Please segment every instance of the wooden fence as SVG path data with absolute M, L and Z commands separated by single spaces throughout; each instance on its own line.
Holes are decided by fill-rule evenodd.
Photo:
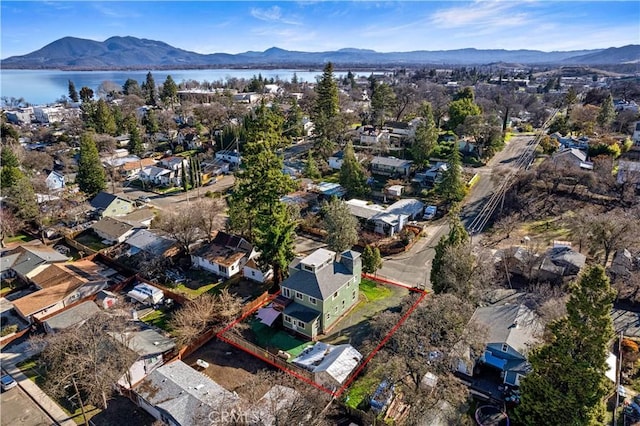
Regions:
M 183 359 L 187 357 L 200 348 L 216 336 L 216 330 L 210 329 L 201 335 L 195 340 L 188 345 L 182 348 L 178 351 L 177 358 L 179 359 Z
M 244 316 L 248 314 L 252 311 L 263 305 L 265 302 L 275 295 L 270 294 L 268 291 L 266 291 L 254 300 L 246 304 L 242 309 L 241 316 Z
M 91 249 L 91 248 L 80 243 L 73 239 L 68 236 L 64 237 L 65 244 L 66 244 L 74 248 L 80 252 L 82 252 L 87 256 L 98 253 L 96 252 L 98 251 Z

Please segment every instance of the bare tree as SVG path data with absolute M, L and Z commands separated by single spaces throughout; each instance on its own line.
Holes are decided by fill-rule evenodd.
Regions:
M 439 293 L 450 293 L 466 300 L 472 300 L 478 296 L 478 291 L 492 283 L 496 275 L 496 271 L 491 254 L 487 251 L 482 250 L 476 253 L 472 252 L 472 247 L 468 244 L 456 244 L 446 248 L 444 258 L 446 261 L 442 267 L 439 287 L 443 288 Z
M 443 401 L 457 408 L 465 403 L 468 393 L 463 384 L 452 375 L 452 366 L 456 365 L 464 352 L 471 351 L 472 355 L 479 354 L 483 346 L 483 330 L 468 323 L 475 308 L 471 303 L 451 294 L 432 295 L 422 302 L 411 314 L 374 359 L 370 368 L 382 365 L 388 380 L 406 385 L 405 400 L 411 407 L 408 422 L 413 424 L 423 417 L 426 411 L 432 410 Z M 396 323 L 402 314 L 386 312 L 375 317 L 372 324 L 372 338 L 382 336 Z M 423 380 L 427 372 L 436 375 L 438 382 L 433 389 L 427 389 Z M 413 301 L 411 296 L 404 307 L 405 311 Z
M 518 227 L 519 223 L 519 219 L 516 214 L 512 214 L 499 219 L 494 225 L 494 229 L 500 233 L 504 235 L 504 239 L 510 238 L 512 232 Z
M 329 424 L 322 412 L 327 405 L 330 399 L 329 395 L 303 383 L 283 371 L 265 370 L 259 371 L 237 390 L 246 399 L 247 409 L 251 414 L 255 425 L 292 425 L 296 424 L 315 425 Z
M 198 298 L 188 302 L 178 310 L 174 314 L 170 322 L 170 326 L 178 344 L 184 346 L 188 344 L 193 340 L 212 327 L 220 329 L 238 315 L 242 307 L 242 302 L 240 298 L 231 294 L 225 289 L 221 293 L 214 295 L 207 293 L 202 294 Z
M 11 237 L 21 230 L 25 223 L 15 215 L 14 215 L 12 211 L 6 207 L 0 207 L 0 246 L 5 248 L 5 240 L 7 237 Z
M 200 212 L 193 208 L 187 208 L 180 211 L 173 211 L 169 212 L 165 211 L 158 215 L 154 222 L 154 226 L 168 234 L 177 241 L 186 254 L 190 254 L 190 246 L 200 238 L 202 233 L 198 224 L 200 216 Z
M 638 221 L 638 209 L 628 211 L 616 210 L 591 216 L 587 219 L 589 224 L 587 231 L 587 238 L 593 250 L 602 249 L 603 251 L 602 261 L 604 266 L 608 263 L 610 255 L 617 249 L 623 249 L 636 246 L 638 243 L 638 236 L 640 232 L 640 224 Z
M 127 321 L 124 316 L 100 312 L 80 326 L 61 331 L 43 337 L 39 336 L 31 341 L 33 345 L 45 344 L 40 360 L 45 370 L 45 385 L 54 396 L 65 396 L 68 386 L 73 385 L 83 411 L 85 403 L 106 408 L 114 389 L 114 385 L 128 370 L 138 356 L 120 342 L 110 337 L 112 335 L 123 334 L 127 327 Z
M 215 230 L 224 228 L 225 219 L 222 215 L 226 207 L 225 202 L 222 198 L 202 198 L 194 203 L 193 209 L 197 211 L 199 217 L 197 217 L 197 225 L 204 236 L 210 242 Z

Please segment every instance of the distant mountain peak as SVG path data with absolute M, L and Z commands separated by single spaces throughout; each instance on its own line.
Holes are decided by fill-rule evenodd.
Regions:
M 237 54 L 217 53 L 204 55 L 171 46 L 165 42 L 129 36 L 113 36 L 102 42 L 68 36 L 50 43 L 38 50 L 25 55 L 6 58 L 0 62 L 1 67 L 7 69 L 77 69 L 87 70 L 116 69 L 200 68 L 282 66 L 299 67 L 318 66 L 329 61 L 344 67 L 358 67 L 428 65 L 479 65 L 493 63 L 544 64 L 616 64 L 640 62 L 640 45 L 630 45 L 617 48 L 562 52 L 545 52 L 525 49 L 517 50 L 467 48 L 454 50 L 398 52 L 381 53 L 369 49 L 345 48 L 335 51 L 313 52 L 290 51 L 274 46 L 262 52 L 252 51 Z

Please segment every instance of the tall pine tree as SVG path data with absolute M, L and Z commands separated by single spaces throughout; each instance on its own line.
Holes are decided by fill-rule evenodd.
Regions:
M 367 179 L 363 167 L 357 159 L 351 142 L 349 141 L 346 145 L 343 151 L 343 161 L 339 175 L 340 184 L 345 188 L 350 196 L 359 197 L 365 195 L 369 192 L 369 188 L 367 185 Z
M 439 131 L 435 123 L 430 102 L 425 102 L 421 105 L 420 114 L 422 120 L 417 126 L 415 134 L 415 139 L 411 146 L 410 151 L 417 166 L 426 166 L 428 162 L 431 153 L 437 144 L 438 135 Z
M 551 342 L 534 351 L 529 360 L 534 370 L 521 381 L 521 403 L 516 412 L 516 417 L 520 424 L 529 425 L 603 425 L 605 417 L 604 399 L 610 392 L 606 376 L 608 366 L 606 362 L 609 342 L 614 336 L 611 315 L 612 304 L 615 295 L 603 268 L 599 266 L 589 266 L 571 287 L 571 295 L 567 305 L 567 316 L 552 323 L 549 327 L 552 335 Z
M 106 188 L 106 178 L 104 169 L 100 161 L 99 154 L 92 133 L 85 133 L 81 136 L 80 145 L 80 153 L 78 163 L 78 172 L 76 178 L 80 190 L 87 194 L 90 198 Z
M 77 91 L 74 83 L 72 80 L 68 80 L 68 95 L 71 101 L 75 103 L 79 102 L 79 95 Z
M 443 173 L 442 180 L 437 184 L 436 189 L 439 195 L 450 205 L 456 204 L 462 200 L 466 194 L 466 186 L 463 180 L 461 155 L 456 144 L 455 143 L 447 160 L 447 170 Z
M 323 73 L 315 87 L 316 99 L 312 114 L 312 119 L 314 124 L 316 140 L 315 147 L 317 152 L 326 159 L 332 153 L 341 128 L 339 104 L 339 96 L 338 87 L 333 75 L 333 66 L 330 61 L 325 67 Z

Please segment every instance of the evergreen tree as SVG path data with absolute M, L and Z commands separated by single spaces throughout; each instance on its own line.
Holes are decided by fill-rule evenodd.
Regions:
M 234 191 L 229 201 L 229 209 L 230 222 L 234 230 L 252 239 L 255 235 L 257 220 L 261 215 L 270 215 L 272 210 L 277 208 L 281 197 L 294 189 L 295 185 L 291 177 L 283 173 L 283 160 L 275 151 L 284 145 L 282 135 L 282 127 L 284 119 L 276 110 L 267 107 L 263 102 L 255 111 L 253 115 L 246 117 L 244 124 L 246 131 L 243 159 L 244 168 L 237 173 Z
M 364 170 L 361 164 L 356 158 L 352 143 L 349 140 L 343 151 L 343 162 L 340 169 L 339 178 L 340 183 L 347 191 L 350 196 L 359 197 L 366 195 L 369 191 L 367 184 L 367 178 Z
M 374 274 L 378 269 L 382 267 L 382 259 L 380 251 L 377 247 L 373 248 L 369 245 L 367 245 L 364 250 L 362 254 L 362 264 L 363 272 L 370 274 Z
M 339 134 L 341 125 L 340 123 L 339 96 L 338 87 L 333 75 L 333 66 L 330 61 L 325 67 L 323 73 L 315 87 L 316 99 L 312 114 L 312 119 L 314 123 L 316 139 L 324 144 L 321 150 L 316 147 L 316 152 L 320 153 L 323 157 L 327 158 L 331 153 L 327 146 L 334 144 Z
M 91 198 L 106 188 L 106 181 L 105 172 L 100 160 L 97 148 L 95 142 L 91 133 L 84 133 L 81 138 L 80 143 L 80 153 L 78 163 L 78 172 L 76 178 L 79 188 Z
M 130 79 L 127 79 L 123 86 L 123 93 L 126 95 L 135 95 L 141 97 L 142 97 L 142 90 L 138 82 L 134 79 L 128 78 Z
M 79 94 L 81 99 L 84 104 L 93 100 L 94 93 L 93 90 L 88 87 L 84 86 L 85 87 L 82 87 Z
M 130 122 L 129 133 L 129 142 L 127 147 L 130 154 L 139 156 L 143 154 L 144 150 L 142 136 L 138 127 L 137 123 L 134 121 Z
M 146 80 L 142 87 L 142 93 L 144 97 L 146 104 L 154 106 L 157 104 L 157 88 L 152 73 L 148 72 L 146 76 Z
M 461 156 L 457 146 L 454 146 L 447 160 L 447 170 L 443 173 L 442 180 L 437 184 L 436 189 L 439 195 L 441 195 L 448 204 L 454 204 L 460 202 L 466 194 L 466 187 L 462 175 L 462 167 Z
M 161 100 L 167 105 L 172 105 L 177 102 L 178 98 L 177 94 L 178 90 L 177 86 L 172 77 L 168 75 L 162 87 L 162 92 L 160 96 Z
M 145 127 L 146 133 L 150 135 L 153 135 L 159 132 L 159 125 L 158 121 L 157 116 L 154 110 L 150 109 L 146 113 L 143 119 L 143 123 Z
M 286 136 L 296 139 L 304 136 L 303 116 L 303 112 L 299 105 L 294 97 L 291 102 L 291 106 L 288 112 L 286 120 L 284 124 L 285 132 L 284 132 Z
M 449 213 L 449 233 L 442 236 L 435 248 L 435 255 L 432 264 L 430 279 L 434 293 L 438 294 L 447 292 L 446 280 L 443 276 L 443 268 L 447 260 L 445 257 L 446 252 L 449 247 L 457 246 L 468 242 L 469 236 L 459 218 L 458 209 L 454 208 Z
M 371 118 L 371 124 L 377 125 L 382 127 L 389 111 L 392 108 L 396 101 L 395 94 L 389 85 L 385 83 L 376 83 L 374 86 L 371 98 L 371 109 L 372 113 Z
M 610 391 L 605 374 L 608 369 L 606 362 L 609 342 L 614 336 L 611 315 L 612 303 L 615 296 L 614 290 L 610 287 L 609 280 L 601 266 L 591 266 L 584 270 L 578 280 L 571 285 L 571 297 L 567 303 L 567 316 L 552 323 L 549 328 L 552 335 L 551 342 L 534 351 L 529 358 L 533 371 L 521 381 L 521 403 L 515 413 L 520 424 L 529 425 L 548 425 L 552 424 L 573 425 L 604 425 L 605 415 L 604 401 Z
M 23 220 L 28 221 L 36 219 L 40 213 L 34 188 L 30 180 L 25 175 L 20 172 L 11 186 L 7 188 L 3 193 L 6 197 L 6 201 L 12 208 L 14 210 L 17 217 Z
M 597 123 L 603 130 L 608 131 L 611 127 L 616 115 L 611 94 L 609 94 L 605 99 L 602 104 L 597 118 Z
M 20 163 L 17 157 L 11 148 L 7 146 L 3 146 L 0 152 L 0 186 L 3 188 L 8 188 L 17 184 L 20 179 L 24 178 L 24 174 L 20 169 Z
M 93 123 L 94 123 L 96 133 L 102 134 L 106 134 L 115 135 L 117 130 L 117 126 L 113 115 L 111 110 L 108 105 L 104 99 L 99 99 L 96 104 L 95 107 Z
M 344 202 L 334 197 L 328 202 L 323 202 L 322 207 L 324 228 L 327 232 L 326 243 L 330 249 L 339 253 L 352 248 L 358 241 L 358 221 L 351 213 L 348 205 Z
M 269 215 L 260 215 L 257 217 L 255 242 L 256 248 L 260 253 L 258 261 L 264 267 L 270 266 L 273 270 L 275 284 L 279 284 L 286 277 L 288 265 L 293 259 L 295 255 L 294 249 L 295 229 L 297 225 L 296 221 L 292 219 L 292 214 L 284 203 L 278 202 L 273 206 Z
M 74 102 L 78 102 L 79 100 L 79 96 L 74 84 L 72 80 L 68 80 L 68 95 L 71 101 Z
M 313 155 L 313 150 L 308 151 L 307 159 L 304 170 L 304 174 L 306 178 L 313 179 L 318 179 L 322 176 L 318 167 L 315 159 Z
M 183 161 L 181 164 L 181 180 L 182 186 L 184 191 L 187 192 L 189 188 L 188 183 L 188 174 L 187 176 L 185 165 Z
M 416 128 L 415 139 L 411 146 L 410 151 L 417 166 L 426 166 L 432 151 L 437 146 L 438 133 L 438 129 L 435 123 L 430 103 L 424 102 L 421 107 L 420 113 L 422 120 Z

